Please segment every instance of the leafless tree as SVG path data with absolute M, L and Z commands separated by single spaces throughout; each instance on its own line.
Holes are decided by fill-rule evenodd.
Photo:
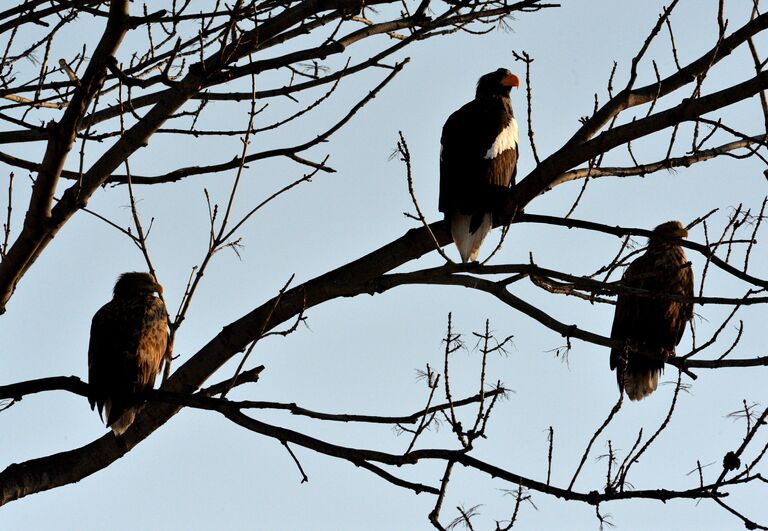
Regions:
M 437 529 L 474 525 L 478 509 L 460 507 L 453 523 L 442 507 L 456 464 L 507 482 L 516 502 L 511 513 L 496 522 L 496 529 L 510 529 L 533 494 L 593 505 L 601 525 L 606 521 L 601 509 L 616 500 L 692 498 L 718 504 L 750 529 L 768 529 L 745 510 L 731 507 L 726 496 L 736 489 L 765 489 L 762 462 L 768 444 L 761 445 L 768 409 L 758 411 L 744 402 L 745 436 L 723 451 L 722 467 L 696 470 L 696 482 L 687 488 L 671 488 L 633 489 L 629 480 L 641 457 L 672 420 L 678 395 L 699 370 L 768 366 L 768 356 L 738 354 L 743 325 L 734 340 L 721 333 L 740 314 L 767 303 L 765 265 L 751 263 L 765 215 L 766 199 L 738 206 L 719 226 L 713 211 L 685 222 L 697 235 L 682 244 L 705 265 L 697 274 L 697 308 L 722 305 L 732 309 L 709 337 L 695 339 L 692 350 L 668 361 L 679 375 L 668 415 L 650 436 L 640 434 L 630 452 L 620 457 L 608 442 L 606 482 L 579 491 L 574 484 L 623 402 L 619 399 L 589 441 L 568 485 L 549 481 L 557 446 L 556 425 L 548 433 L 548 470 L 537 480 L 472 455 L 478 438 L 493 438 L 491 418 L 506 387 L 486 372 L 486 359 L 508 348 L 511 337 L 496 337 L 489 324 L 473 338 L 457 335 L 450 315 L 444 340 L 443 366 L 425 368 L 426 402 L 421 409 L 398 416 L 324 413 L 289 403 L 226 399 L 229 390 L 258 380 L 263 366 L 248 368 L 249 355 L 262 338 L 296 331 L 309 309 L 341 297 L 381 293 L 401 285 L 461 286 L 487 294 L 565 338 L 564 354 L 575 340 L 610 348 L 618 342 L 543 310 L 547 305 L 515 295 L 510 288 L 528 282 L 541 290 L 541 300 L 569 296 L 586 305 L 611 304 L 616 293 L 639 292 L 616 281 L 625 265 L 639 252 L 633 238 L 649 236 L 649 229 L 597 223 L 570 217 L 578 209 L 589 211 L 586 189 L 596 179 L 647 175 L 691 166 L 721 156 L 736 168 L 743 160 L 768 162 L 767 58 L 754 42 L 768 27 L 757 1 L 749 19 L 726 21 L 722 3 L 714 18 L 720 34 L 709 50 L 688 63 L 679 62 L 673 24 L 677 0 L 670 2 L 629 65 L 615 65 L 607 82 L 607 102 L 598 103 L 563 145 L 547 154 L 535 145 L 532 90 L 534 58 L 522 51 L 517 56 L 526 70 L 528 143 L 537 163 L 516 185 L 507 208 L 512 225 L 544 224 L 563 231 L 581 230 L 620 238 L 621 243 L 592 274 L 554 270 L 534 262 L 465 266 L 451 263 L 435 268 L 392 271 L 450 243 L 443 221 L 429 223 L 413 191 L 411 153 L 402 134 L 396 154 L 404 163 L 419 226 L 375 251 L 303 283 L 275 286 L 275 296 L 228 324 L 195 354 L 181 356 L 175 369 L 168 358 L 162 388 L 152 392 L 137 422 L 120 438 L 109 433 L 84 446 L 10 465 L 0 473 L 0 504 L 75 482 L 112 464 L 186 407 L 214 411 L 246 430 L 277 440 L 289 450 L 304 480 L 307 476 L 291 448 L 300 447 L 362 467 L 398 487 L 436 496 L 429 520 Z M 516 15 L 559 7 L 542 0 L 411 1 L 407 0 L 239 0 L 230 6 L 218 0 L 201 12 L 191 0 L 142 7 L 127 0 L 27 0 L 0 12 L 0 34 L 4 39 L 0 76 L 1 162 L 9 167 L 7 205 L 0 249 L 0 313 L 11 312 L 14 292 L 63 227 L 76 216 L 92 215 L 113 227 L 115 236 L 135 245 L 155 275 L 189 275 L 186 289 L 168 323 L 173 337 L 180 331 L 211 261 L 223 249 L 239 250 L 241 232 L 258 210 L 275 200 L 290 202 L 289 191 L 332 169 L 330 159 L 315 160 L 306 152 L 329 139 L 364 109 L 410 61 L 390 59 L 415 42 L 462 32 L 486 32 Z M 227 200 L 220 205 L 206 194 L 209 220 L 208 246 L 192 272 L 155 271 L 148 239 L 151 227 L 133 195 L 138 187 L 146 196 L 194 177 L 206 183 L 228 176 Z M 409 439 L 402 453 L 350 447 L 256 419 L 258 410 L 283 410 L 312 420 L 392 425 Z M 158 169 L 151 175 L 131 172 L 131 157 L 164 135 L 191 137 L 202 149 L 218 137 L 240 137 L 242 151 L 230 160 L 212 151 L 206 163 Z M 306 119 L 307 113 L 328 103 L 339 86 L 365 72 L 381 74 L 377 84 L 365 88 L 328 129 L 310 132 L 290 144 L 257 151 L 250 140 Z M 305 171 L 241 215 L 233 207 L 248 164 L 269 159 L 290 160 Z M 28 394 L 63 390 L 87 397 L 87 384 L 74 377 L 45 377 L 0 387 L 5 409 Z M 451 387 L 450 361 L 455 350 L 474 346 L 482 354 L 476 394 L 456 397 Z M 710 91 L 708 74 L 734 52 L 746 51 L 754 60 L 754 74 Z M 570 211 L 559 217 L 529 213 L 539 196 L 574 180 L 582 185 Z M 133 223 L 128 227 L 87 206 L 94 194 L 122 193 L 128 189 Z M 444 465 L 442 476 L 420 483 L 401 478 L 395 468 L 437 461 Z M 729 296 L 704 296 L 704 285 L 714 270 L 739 282 L 745 289 Z M 648 49 L 664 39 L 677 66 L 667 75 L 645 59 Z M 746 102 L 763 118 L 761 128 L 724 119 L 719 114 Z M 59 33 L 80 23 L 103 29 L 97 43 L 62 41 Z M 647 161 L 635 156 L 632 144 L 648 138 L 666 138 L 666 151 Z M 289 98 L 299 109 L 269 123 L 259 117 L 268 104 Z M 243 123 L 209 130 L 206 116 L 237 107 Z M 451 427 L 441 446 L 422 445 L 424 432 L 441 421 Z M 617 150 L 626 150 L 633 164 L 609 167 L 603 160 Z M 19 207 L 21 173 L 30 173 L 31 189 L 25 209 Z M 214 378 L 221 367 L 241 353 L 236 373 Z M 24 158 L 17 147 L 39 145 L 39 158 Z M 653 70 L 656 81 L 638 87 L 639 73 Z M 671 297 L 662 293 L 640 293 L 652 297 Z

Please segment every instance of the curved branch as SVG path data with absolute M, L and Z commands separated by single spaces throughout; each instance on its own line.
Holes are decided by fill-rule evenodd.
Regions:
M 409 230 L 404 236 L 353 262 L 315 278 L 284 293 L 276 307 L 274 298 L 228 325 L 178 369 L 167 381 L 162 389 L 175 392 L 192 393 L 199 387 L 231 357 L 245 349 L 249 342 L 263 332 L 268 332 L 303 311 L 331 299 L 367 293 L 373 290 L 373 279 L 434 249 L 434 244 L 424 228 Z M 10 466 L 0 473 L 0 505 L 34 493 L 75 482 L 110 465 L 170 419 L 178 410 L 177 406 L 165 404 L 150 404 L 145 407 L 136 422 L 119 438 L 109 433 L 82 447 Z M 442 246 L 452 239 L 442 221 L 431 225 L 432 231 Z
M 312 450 L 330 456 L 354 462 L 371 461 L 393 466 L 414 465 L 423 460 L 434 460 L 459 463 L 468 468 L 474 469 L 511 483 L 567 500 L 579 501 L 593 505 L 607 501 L 633 499 L 648 499 L 666 501 L 679 498 L 688 499 L 719 497 L 728 495 L 715 491 L 720 486 L 744 483 L 754 480 L 757 476 L 741 479 L 735 479 L 684 490 L 659 489 L 601 493 L 594 491 L 583 493 L 546 484 L 492 465 L 474 457 L 461 450 L 435 449 L 425 449 L 417 450 L 400 455 L 378 451 L 353 448 L 336 445 L 292 430 L 265 423 L 236 411 L 221 411 L 223 415 L 233 422 L 251 431 Z M 431 493 L 438 494 L 437 489 L 430 489 Z
M 641 176 L 665 170 L 670 170 L 677 167 L 689 167 L 695 163 L 705 161 L 723 155 L 729 155 L 731 151 L 747 147 L 757 143 L 765 143 L 765 135 L 760 135 L 728 143 L 708 149 L 698 151 L 692 154 L 680 157 L 668 158 L 654 162 L 630 167 L 603 167 L 581 168 L 565 172 L 552 182 L 551 187 L 571 181 L 588 177 L 592 178 L 614 176 L 618 177 Z
M 110 4 L 110 15 L 102 36 L 74 95 L 59 122 L 50 124 L 47 128 L 50 137 L 33 188 L 21 235 L 8 251 L 0 267 L 0 292 L 4 291 L 9 298 L 23 272 L 28 266 L 44 235 L 49 231 L 52 215 L 51 208 L 55 191 L 67 156 L 73 145 L 82 119 L 91 103 L 101 88 L 106 76 L 107 65 L 120 44 L 127 30 L 128 0 L 113 0 Z M 3 313 L 5 297 L 0 296 L 0 313 Z
M 429 407 L 407 415 L 394 416 L 335 413 L 329 413 L 311 410 L 291 403 L 245 400 L 236 401 L 211 397 L 214 391 L 223 386 L 223 382 L 193 394 L 180 393 L 163 390 L 148 390 L 141 396 L 148 401 L 214 411 L 224 411 L 250 409 L 287 411 L 293 415 L 319 420 L 339 422 L 354 422 L 376 424 L 414 424 L 425 416 L 454 407 L 460 407 L 479 402 L 485 399 L 507 394 L 507 389 L 497 388 L 462 399 Z M 5 399 L 19 401 L 26 396 L 43 392 L 61 390 L 85 397 L 89 397 L 89 385 L 76 376 L 42 378 L 0 386 L 0 400 Z M 239 378 L 237 383 L 229 380 L 228 384 L 239 384 Z M 243 381 L 254 381 L 253 376 Z
M 544 160 L 515 187 L 515 198 L 519 205 L 526 205 L 537 196 L 551 188 L 554 182 L 566 171 L 616 147 L 683 122 L 693 120 L 703 115 L 751 97 L 768 88 L 768 71 L 764 71 L 754 78 L 699 98 L 685 100 L 675 107 L 608 130 L 581 144 L 567 144 Z
M 178 169 L 163 175 L 155 176 L 131 176 L 131 182 L 135 184 L 155 184 L 179 181 L 190 176 L 222 172 L 239 166 L 244 163 L 248 163 L 273 157 L 296 155 L 325 141 L 352 119 L 357 112 L 377 96 L 380 91 L 410 62 L 410 58 L 406 58 L 394 66 L 391 72 L 373 89 L 355 105 L 339 120 L 332 126 L 312 139 L 294 146 L 269 150 L 248 155 L 244 158 L 236 157 L 229 161 L 202 167 L 198 166 Z M 109 181 L 114 183 L 123 184 L 127 182 L 127 175 L 113 175 Z
M 570 218 L 566 219 L 554 216 L 522 214 L 519 221 L 564 226 L 568 228 L 578 228 L 611 234 L 620 237 L 631 235 L 650 237 L 652 233 L 651 230 L 636 228 L 625 228 Z M 748 274 L 734 267 L 715 255 L 714 251 L 707 246 L 686 240 L 681 240 L 679 245 L 696 251 L 710 260 L 710 262 L 726 272 L 741 280 L 764 289 L 768 289 L 768 281 Z
M 745 43 L 756 34 L 768 28 L 768 12 L 755 18 L 721 41 L 707 53 L 668 77 L 655 83 L 633 90 L 627 88 L 615 96 L 584 123 L 568 142 L 568 147 L 584 142 L 593 136 L 606 124 L 623 110 L 656 100 L 696 80 L 697 77 L 705 73 L 715 64 L 732 53 L 737 47 Z
M 303 311 L 332 299 L 382 291 L 404 283 L 407 278 L 401 275 L 382 276 L 389 271 L 434 250 L 434 243 L 424 227 L 408 231 L 404 236 L 359 259 L 304 283 L 282 294 L 279 303 L 273 298 L 227 326 L 177 370 L 168 380 L 162 390 L 190 394 L 236 353 L 240 352 L 258 335 L 273 329 Z M 10 466 L 0 473 L 0 505 L 31 494 L 77 481 L 111 464 L 166 422 L 177 412 L 178 406 L 167 404 L 148 404 L 132 426 L 119 439 L 109 433 L 86 446 Z M 555 320 L 542 311 L 486 280 L 454 274 L 445 279 L 445 283 L 483 289 L 563 335 L 606 346 L 617 346 L 615 341 Z M 446 245 L 452 239 L 443 221 L 431 224 L 430 228 L 440 245 Z M 410 462 L 415 452 L 408 459 L 384 457 L 378 462 L 393 464 Z M 738 366 L 740 360 L 718 360 L 722 366 Z M 710 362 L 685 360 L 685 366 L 692 367 Z M 571 494 L 545 485 L 543 492 Z M 653 491 L 656 499 L 665 499 L 666 491 Z M 236 418 L 246 423 L 257 422 L 244 416 Z M 539 483 L 533 482 L 524 485 L 535 489 Z M 580 495 L 583 502 L 593 498 L 588 495 Z M 444 455 L 459 460 L 454 453 Z M 286 439 L 295 444 L 301 444 L 298 440 Z M 519 476 L 513 476 L 522 481 L 530 481 Z M 669 362 L 674 365 L 678 362 L 674 358 Z
M 91 196 L 130 155 L 148 143 L 150 137 L 187 101 L 202 90 L 206 82 L 213 74 L 257 49 L 261 43 L 317 13 L 357 6 L 358 0 L 306 0 L 265 21 L 252 30 L 243 34 L 233 43 L 190 68 L 188 74 L 172 88 L 166 97 L 156 105 L 105 152 L 78 181 L 67 189 L 44 223 L 32 216 L 32 222 L 24 228 L 0 265 L 0 315 L 4 312 L 19 280 L 40 254 L 55 237 L 60 229 L 80 208 L 84 207 Z M 97 53 L 92 60 L 94 68 L 99 65 L 105 71 L 106 57 L 111 56 L 108 37 L 115 33 L 115 28 L 110 27 L 104 38 L 103 54 Z M 49 179 L 39 179 L 39 192 L 33 191 L 33 203 L 44 203 L 47 196 L 52 197 L 53 189 Z M 120 24 L 124 32 L 126 11 L 121 17 L 115 16 L 116 23 Z M 113 5 L 127 9 L 127 0 L 113 0 Z M 66 151 L 57 163 L 56 180 L 61 171 Z M 73 141 L 81 115 L 72 125 L 70 133 Z M 384 3 L 389 0 L 369 0 L 368 5 Z M 65 113 L 74 113 L 77 106 L 70 104 Z M 43 170 L 47 167 L 44 160 Z

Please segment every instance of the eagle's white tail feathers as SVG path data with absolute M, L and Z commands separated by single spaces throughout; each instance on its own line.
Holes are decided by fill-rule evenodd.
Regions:
M 648 396 L 657 389 L 660 373 L 660 369 L 652 369 L 647 371 L 636 373 L 626 373 L 624 379 L 624 387 L 629 398 L 634 401 L 640 400 Z
M 133 422 L 138 412 L 138 407 L 133 407 L 126 410 L 110 427 L 115 435 L 122 435 Z M 109 420 L 112 403 L 111 405 L 111 401 L 107 399 L 104 404 L 105 416 Z
M 115 435 L 122 435 L 134 421 L 137 413 L 138 409 L 134 407 L 127 410 L 121 415 L 119 419 L 112 424 L 111 429 Z
M 451 233 L 454 241 L 459 251 L 463 263 L 476 261 L 479 250 L 485 238 L 492 228 L 492 215 L 490 212 L 485 214 L 479 227 L 472 234 L 470 231 L 470 224 L 472 216 L 456 213 L 451 218 Z

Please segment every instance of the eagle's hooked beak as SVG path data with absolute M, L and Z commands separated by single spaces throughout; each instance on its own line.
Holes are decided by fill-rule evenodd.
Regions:
M 515 75 L 510 73 L 504 78 L 503 79 L 501 83 L 503 86 L 510 87 L 519 87 L 520 83 L 520 82 L 519 78 Z

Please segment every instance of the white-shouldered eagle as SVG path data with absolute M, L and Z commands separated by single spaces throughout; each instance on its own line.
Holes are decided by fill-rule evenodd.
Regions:
M 450 115 L 442 129 L 440 160 L 440 186 L 439 209 L 444 215 L 463 262 L 476 261 L 481 244 L 498 219 L 499 211 L 508 197 L 510 184 L 514 184 L 517 163 L 518 129 L 509 97 L 511 88 L 519 86 L 519 79 L 505 68 L 481 76 L 477 84 L 475 98 Z
M 92 409 L 97 406 L 101 417 L 103 411 L 106 417 L 106 423 L 117 435 L 121 434 L 131 425 L 142 403 L 141 395 L 147 390 L 152 388 L 165 356 L 168 343 L 167 312 L 161 297 L 162 287 L 149 273 L 137 272 L 127 272 L 119 277 L 114 287 L 112 300 L 98 310 L 92 319 L 88 356 L 90 395 L 89 399 Z
M 680 342 L 686 326 L 693 316 L 693 303 L 678 301 L 660 297 L 620 293 L 617 300 L 611 335 L 611 339 L 625 341 L 625 348 L 612 348 L 610 356 L 610 369 L 616 370 L 619 389 L 625 391 L 631 400 L 639 400 L 649 395 L 657 388 L 659 376 L 668 358 L 675 355 L 675 347 Z M 623 274 L 621 283 L 627 287 L 638 288 L 655 293 L 693 297 L 693 272 L 678 239 L 685 237 L 689 234 L 679 221 L 670 221 L 657 226 L 652 232 L 645 253 L 633 261 Z

